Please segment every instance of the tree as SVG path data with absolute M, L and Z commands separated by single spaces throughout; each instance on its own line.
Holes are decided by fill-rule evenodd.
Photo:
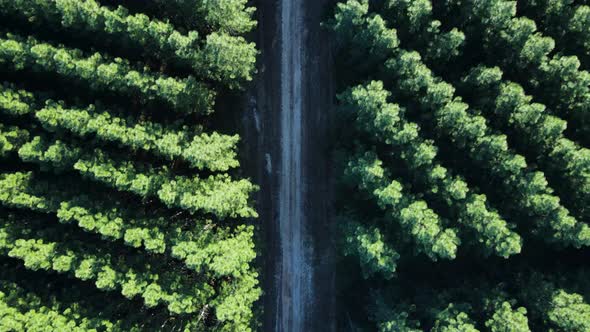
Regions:
M 132 68 L 131 64 L 126 60 L 119 58 L 112 59 L 95 52 L 92 56 L 86 56 L 79 50 L 60 47 L 38 41 L 31 37 L 26 39 L 9 33 L 0 38 L 0 64 L 12 71 L 17 71 L 33 67 L 36 71 L 56 74 L 64 79 L 74 80 L 87 85 L 90 89 L 99 92 L 108 91 L 124 95 L 138 95 L 144 104 L 158 102 L 166 104 L 175 110 L 187 113 L 197 113 L 209 114 L 213 105 L 215 94 L 206 84 L 197 81 L 192 76 L 182 79 L 170 77 L 144 69 L 139 71 Z
M 341 168 L 336 207 L 341 214 L 340 254 L 353 259 L 341 259 L 339 269 L 346 270 L 357 264 L 363 277 L 342 285 L 338 298 L 353 326 L 368 330 L 395 331 L 545 331 L 587 331 L 585 316 L 588 272 L 580 262 L 584 255 L 583 246 L 590 244 L 590 231 L 585 223 L 586 157 L 583 114 L 586 74 L 575 57 L 553 52 L 554 41 L 538 32 L 534 21 L 517 15 L 516 1 L 467 1 L 449 0 L 441 2 L 393 0 L 385 2 L 350 0 L 339 3 L 327 25 L 333 32 L 337 48 L 336 68 L 343 72 L 342 91 L 337 97 L 339 123 L 337 159 Z M 446 232 L 454 232 L 462 250 L 444 260 L 433 260 L 437 248 L 451 249 Z M 579 106 L 574 112 L 555 109 L 557 104 Z M 366 312 L 359 312 L 359 301 L 364 302 Z M 487 257 L 491 252 L 507 259 Z M 470 250 L 473 245 L 487 250 Z M 428 259 L 416 253 L 427 253 Z
M 203 78 L 213 79 L 231 88 L 235 88 L 252 79 L 256 59 L 256 51 L 254 43 L 247 43 L 245 39 L 223 33 L 214 32 L 206 36 L 203 47 L 198 32 L 192 31 L 182 34 L 170 23 L 151 19 L 145 14 L 129 14 L 128 10 L 121 6 L 113 10 L 93 0 L 82 1 L 61 0 L 47 3 L 43 1 L 0 1 L 0 12 L 33 24 L 44 29 L 50 27 L 58 31 L 65 31 L 93 39 L 100 43 L 106 42 L 117 47 L 124 47 L 134 50 L 141 49 L 144 57 L 150 59 L 156 58 L 167 63 L 191 69 Z M 233 16 L 250 15 L 234 4 L 229 4 L 225 1 L 216 1 L 223 5 L 233 8 Z M 223 13 L 223 9 L 209 10 L 210 14 Z M 240 22 L 234 21 L 226 24 L 240 25 Z M 248 25 L 245 21 L 242 26 Z
M 405 165 L 420 185 L 428 190 L 424 193 L 427 197 L 448 207 L 453 218 L 466 228 L 476 233 L 475 245 L 483 245 L 485 252 L 492 253 L 505 257 L 520 252 L 521 246 L 519 236 L 511 230 L 507 223 L 499 214 L 488 207 L 486 196 L 475 194 L 466 182 L 441 165 L 437 160 L 437 148 L 433 143 L 422 138 L 417 124 L 406 121 L 403 110 L 397 105 L 386 102 L 390 93 L 383 88 L 382 82 L 374 81 L 368 84 L 354 87 L 339 95 L 343 112 L 353 112 L 358 129 L 373 138 L 376 143 L 384 143 L 393 147 L 395 152 L 399 154 Z
M 527 310 L 523 307 L 514 310 L 509 302 L 505 302 L 497 303 L 492 317 L 485 322 L 486 327 L 493 332 L 506 332 L 510 331 L 517 332 L 529 332 L 531 331 L 528 325 L 528 320 L 526 316 Z
M 361 190 L 365 191 L 371 198 L 375 200 L 381 209 L 387 211 L 388 218 L 400 224 L 406 235 L 412 238 L 418 251 L 423 252 L 433 260 L 440 258 L 451 259 L 455 257 L 460 241 L 454 229 L 444 229 L 440 218 L 424 201 L 415 199 L 409 192 L 404 191 L 402 184 L 396 180 L 391 181 L 387 173 L 382 167 L 382 161 L 378 159 L 374 153 L 370 151 L 360 153 L 349 161 L 345 171 L 346 179 Z
M 343 249 L 344 256 L 355 256 L 359 259 L 364 278 L 369 278 L 375 274 L 379 274 L 386 279 L 390 279 L 393 277 L 397 267 L 397 261 L 400 256 L 393 247 L 389 244 L 380 230 L 376 227 L 368 227 L 356 221 L 343 218 L 339 221 L 345 223 L 342 225 Z

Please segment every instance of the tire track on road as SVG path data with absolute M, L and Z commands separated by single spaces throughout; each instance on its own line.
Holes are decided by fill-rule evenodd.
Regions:
M 312 249 L 304 244 L 306 237 L 305 231 L 304 194 L 304 175 L 302 161 L 303 125 L 303 93 L 302 89 L 304 46 L 303 5 L 301 0 L 281 0 L 280 14 L 281 44 L 281 120 L 281 159 L 278 221 L 280 234 L 281 262 L 278 279 L 280 288 L 277 301 L 276 331 L 305 331 L 308 305 L 312 294 L 310 254 Z

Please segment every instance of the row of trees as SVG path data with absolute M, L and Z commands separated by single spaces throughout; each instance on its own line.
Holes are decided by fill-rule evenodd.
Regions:
M 0 157 L 5 157 L 11 152 L 17 151 L 29 138 L 29 134 L 28 131 L 19 128 L 15 126 L 8 126 L 0 123 Z
M 113 158 L 107 153 L 99 148 L 93 149 L 85 149 L 80 146 L 66 143 L 62 141 L 45 139 L 40 136 L 35 136 L 21 147 L 18 152 L 19 157 L 24 161 L 39 164 L 42 168 L 56 172 L 75 170 L 88 179 L 103 183 L 117 190 L 131 192 L 143 198 L 156 197 L 169 207 L 181 208 L 191 212 L 201 211 L 213 214 L 220 218 L 233 217 L 257 217 L 256 212 L 248 204 L 249 194 L 257 188 L 246 179 L 234 180 L 227 174 L 211 175 L 206 178 L 175 175 L 166 167 L 155 168 L 148 164 Z
M 390 179 L 382 166 L 382 161 L 378 159 L 374 153 L 362 150 L 347 163 L 345 171 L 345 180 L 375 199 L 378 206 L 386 212 L 386 218 L 391 219 L 391 223 L 398 223 L 407 237 L 412 238 L 418 251 L 424 253 L 434 260 L 440 258 L 451 259 L 456 257 L 457 248 L 460 242 L 454 229 L 445 229 L 442 225 L 442 220 L 424 201 L 418 200 L 405 190 L 400 182 Z
M 154 0 L 154 12 L 158 11 L 163 16 L 180 25 L 201 30 L 217 30 L 234 35 L 241 34 L 246 34 L 256 27 L 257 23 L 252 17 L 256 8 L 248 6 L 248 0 L 176 0 L 172 1 L 162 0 Z
M 258 217 L 251 198 L 257 187 L 240 173 L 238 153 L 239 137 L 225 128 L 231 128 L 230 114 L 207 118 L 214 110 L 224 112 L 231 110 L 236 91 L 250 81 L 255 71 L 257 48 L 242 36 L 256 26 L 252 8 L 243 0 L 112 1 L 108 0 L 1 1 L 0 67 L 6 74 L 0 89 L 0 232 L 0 330 L 197 331 L 205 330 L 246 332 L 256 329 L 257 319 L 254 304 L 261 296 L 256 266 L 255 229 L 252 219 Z M 225 99 L 221 109 L 215 105 L 218 98 Z
M 188 323 L 180 316 L 174 318 L 182 318 L 169 321 L 170 317 L 166 310 L 161 311 L 145 307 L 141 301 L 129 301 L 123 296 L 115 292 L 106 292 L 90 286 L 93 282 L 85 281 L 74 278 L 68 278 L 66 274 L 48 273 L 44 270 L 33 271 L 26 268 L 16 259 L 4 257 L 0 261 L 0 292 L 4 293 L 3 301 L 7 306 L 17 310 L 9 309 L 10 313 L 1 317 L 0 324 L 8 324 L 6 330 L 22 330 L 21 326 L 25 325 L 25 330 L 36 331 L 46 331 L 48 327 L 67 330 L 74 329 L 78 326 L 84 327 L 85 331 L 93 328 L 98 331 L 138 331 L 153 329 L 182 330 L 185 326 L 189 329 L 203 329 L 203 322 L 195 321 Z M 21 321 L 21 314 L 25 314 L 31 320 Z M 38 325 L 37 321 L 31 318 L 37 319 L 47 325 L 43 327 Z M 112 294 L 108 301 L 104 301 L 106 294 Z
M 486 115 L 491 125 L 514 138 L 515 147 L 524 154 L 528 154 L 532 151 L 535 160 L 549 176 L 561 180 L 554 182 L 559 193 L 568 197 L 570 192 L 575 193 L 575 197 L 567 200 L 568 205 L 579 218 L 586 218 L 586 208 L 589 193 L 590 157 L 588 150 L 567 137 L 565 133 L 567 122 L 551 113 L 544 104 L 531 102 L 532 97 L 526 95 L 522 86 L 515 82 L 503 79 L 504 74 L 500 68 L 480 65 L 469 66 L 477 61 L 486 62 L 485 58 L 479 58 L 473 54 L 465 54 L 461 51 L 465 40 L 463 33 L 454 26 L 450 31 L 462 36 L 455 45 L 461 46 L 448 56 L 432 58 L 426 57 L 424 62 L 444 73 L 441 60 L 454 60 L 452 82 L 458 88 L 458 92 L 473 106 Z M 409 3 L 401 1 L 392 1 L 387 4 L 387 9 L 382 10 L 387 16 L 392 18 L 393 25 L 401 35 L 409 35 L 414 31 L 419 31 L 421 35 L 436 39 L 447 39 L 448 32 L 432 31 L 431 26 L 440 26 L 441 22 L 434 19 L 430 1 L 420 1 Z M 416 43 L 412 40 L 411 47 L 425 54 L 440 54 L 438 45 L 434 43 Z M 471 33 L 468 43 L 474 43 Z M 403 17 L 409 17 L 407 23 Z
M 425 290 L 416 291 L 412 290 L 412 280 L 400 280 L 400 285 L 390 286 L 379 291 L 373 291 L 373 317 L 380 331 L 410 331 L 415 332 L 427 330 L 439 332 L 448 331 L 504 331 L 525 332 L 541 330 L 570 331 L 585 331 L 589 329 L 590 307 L 579 293 L 561 290 L 563 282 L 544 276 L 539 271 L 531 270 L 526 274 L 522 272 L 513 276 L 516 281 L 511 283 L 496 283 L 483 279 L 467 279 L 464 285 L 447 287 L 443 289 L 426 285 L 421 285 Z M 436 299 L 426 303 L 422 308 L 414 306 L 409 298 L 418 302 L 421 295 L 437 293 Z M 574 282 L 578 286 L 584 284 L 574 278 L 570 278 L 569 282 Z M 587 276 L 587 271 L 581 271 L 580 277 Z
M 240 166 L 237 160 L 236 146 L 240 138 L 236 135 L 225 135 L 214 132 L 210 134 L 200 132 L 199 127 L 191 130 L 186 126 L 180 129 L 147 120 L 139 120 L 135 117 L 120 117 L 115 112 L 105 109 L 99 105 L 91 105 L 81 108 L 70 108 L 62 101 L 44 100 L 25 90 L 16 89 L 12 84 L 4 83 L 0 88 L 0 110 L 12 116 L 33 115 L 47 131 L 60 133 L 65 132 L 73 133 L 82 138 L 93 137 L 106 142 L 114 142 L 134 150 L 142 150 L 150 152 L 170 160 L 181 158 L 189 163 L 191 167 L 213 171 L 224 171 Z
M 579 57 L 585 68 L 589 68 L 590 54 L 590 7 L 587 3 L 581 2 L 578 4 L 572 0 L 526 0 L 518 3 L 518 8 L 525 16 L 533 18 L 539 25 L 545 33 L 554 38 L 559 47 L 570 54 L 574 54 Z
M 341 111 L 352 113 L 358 130 L 370 136 L 376 144 L 385 143 L 395 149 L 396 154 L 403 160 L 406 168 L 410 171 L 413 178 L 425 188 L 425 194 L 429 198 L 447 206 L 449 210 L 450 218 L 459 222 L 464 227 L 475 233 L 475 240 L 477 244 L 483 246 L 484 251 L 504 257 L 519 253 L 521 249 L 521 240 L 519 235 L 512 231 L 507 223 L 497 212 L 490 209 L 485 195 L 477 194 L 470 188 L 464 179 L 454 175 L 437 161 L 437 148 L 432 142 L 422 138 L 417 124 L 406 120 L 403 110 L 396 104 L 387 103 L 390 93 L 384 89 L 382 82 L 374 81 L 368 84 L 355 87 L 347 91 L 339 96 Z
M 41 42 L 32 37 L 25 38 L 11 33 L 6 33 L 0 40 L 0 66 L 10 71 L 34 70 L 36 72 L 54 74 L 65 80 L 73 80 L 87 85 L 89 89 L 99 92 L 108 92 L 125 96 L 137 97 L 144 104 L 158 102 L 180 112 L 206 114 L 211 113 L 215 95 L 214 91 L 191 76 L 187 78 L 177 78 L 169 77 L 163 74 L 152 72 L 145 68 L 134 69 L 128 61 L 120 58 L 112 58 L 96 53 L 90 56 L 85 55 L 82 51 Z
M 513 80 L 519 83 L 556 115 L 569 121 L 576 139 L 586 144 L 589 130 L 588 122 L 590 90 L 590 73 L 580 68 L 580 61 L 576 55 L 563 55 L 555 50 L 555 41 L 538 31 L 536 22 L 527 17 L 517 16 L 517 1 L 500 0 L 481 2 L 472 1 L 462 2 L 450 0 L 441 2 L 441 15 L 448 19 L 449 23 L 459 27 L 470 37 L 466 43 L 466 48 L 476 47 L 491 65 L 498 65 Z M 458 11 L 462 15 L 455 15 Z
M 126 8 L 119 6 L 115 11 L 93 0 L 85 1 L 68 0 L 58 1 L 36 1 L 0 1 L 0 13 L 12 19 L 18 18 L 41 29 L 46 29 L 50 27 L 59 32 L 73 33 L 82 37 L 95 39 L 101 43 L 107 42 L 115 47 L 128 47 L 135 51 L 139 50 L 145 57 L 152 58 L 180 67 L 190 68 L 201 77 L 218 82 L 228 87 L 235 88 L 252 79 L 256 58 L 256 49 L 254 43 L 247 43 L 243 37 L 214 32 L 201 38 L 197 31 L 189 31 L 186 35 L 180 32 L 170 23 L 150 19 L 147 15 L 140 13 L 131 15 Z
M 532 102 L 532 96 L 527 96 L 523 88 L 517 83 L 502 80 L 502 71 L 498 68 L 476 67 L 463 79 L 463 94 L 468 100 L 472 100 L 474 105 L 496 122 L 500 122 L 499 127 L 503 128 L 505 132 L 513 133 L 515 145 L 523 152 L 533 152 L 534 160 L 541 166 L 561 181 L 556 181 L 558 192 L 566 196 L 571 193 L 573 197 L 567 200 L 577 217 L 585 221 L 588 217 L 587 207 L 590 197 L 590 150 L 565 137 L 564 132 L 567 126 L 567 122 L 546 112 L 546 107 L 542 104 Z
M 377 15 L 368 15 L 368 4 L 361 5 L 357 0 L 346 4 L 339 4 L 332 26 L 335 32 L 342 38 L 340 43 L 349 42 L 346 47 L 366 50 L 370 57 L 374 57 L 372 50 L 377 49 L 375 61 L 380 58 L 385 63 L 382 75 L 386 82 L 390 83 L 397 98 L 415 100 L 424 120 L 435 129 L 434 134 L 441 138 L 447 138 L 460 151 L 468 156 L 472 162 L 495 181 L 510 200 L 505 203 L 512 209 L 521 214 L 537 220 L 535 224 L 550 235 L 553 240 L 577 246 L 590 244 L 590 230 L 587 225 L 577 222 L 560 203 L 558 197 L 554 196 L 542 172 L 530 170 L 524 157 L 513 152 L 508 146 L 507 137 L 498 134 L 488 126 L 485 117 L 468 112 L 470 106 L 455 97 L 455 88 L 435 75 L 422 61 L 420 55 L 414 51 L 407 51 L 398 47 L 398 42 L 390 42 L 396 38 L 395 30 L 387 29 L 383 24 L 379 30 L 374 28 L 373 22 L 384 21 Z
M 153 307 L 164 302 L 170 312 L 179 314 L 199 312 L 214 293 L 212 287 L 204 280 L 195 276 L 190 279 L 166 268 L 163 261 L 155 261 L 145 264 L 145 257 L 122 256 L 105 248 L 84 242 L 69 233 L 63 234 L 59 228 L 50 226 L 45 220 L 23 220 L 16 216 L 9 215 L 4 217 L 0 231 L 1 236 L 0 247 L 4 255 L 22 260 L 26 267 L 35 270 L 51 270 L 60 273 L 67 273 L 78 279 L 93 281 L 98 289 L 118 291 L 127 298 L 142 297 L 146 306 Z
M 112 322 L 106 319 L 93 316 L 86 316 L 83 308 L 75 306 L 68 306 L 56 301 L 47 305 L 44 304 L 37 294 L 28 292 L 15 283 L 2 280 L 0 284 L 0 326 L 3 330 L 10 331 L 31 331 L 56 330 L 81 332 L 91 330 L 115 330 L 122 327 L 116 322 Z
M 58 182 L 37 178 L 31 173 L 17 173 L 2 174 L 0 203 L 7 207 L 36 211 L 56 216 L 61 223 L 68 224 L 74 223 L 87 232 L 96 233 L 112 241 L 121 240 L 130 247 L 143 248 L 149 252 L 163 253 L 172 258 L 182 260 L 186 267 L 213 279 L 224 278 L 218 286 L 220 296 L 208 300 L 217 303 L 218 309 L 225 313 L 227 320 L 234 321 L 246 329 L 252 318 L 252 304 L 260 295 L 255 274 L 249 264 L 256 256 L 254 249 L 252 227 L 239 226 L 232 231 L 221 228 L 210 221 L 202 223 L 189 222 L 188 226 L 174 226 L 169 215 L 155 216 L 151 214 L 137 214 L 120 202 L 113 201 L 103 195 L 74 193 L 68 183 L 77 182 L 61 176 Z M 41 263 L 44 269 L 56 269 L 55 264 L 46 256 L 38 256 L 39 252 L 54 250 L 54 242 L 46 243 L 37 239 L 24 242 L 14 239 L 25 247 L 6 243 L 7 255 L 22 259 L 28 268 L 38 269 Z M 116 287 L 116 283 L 125 283 L 123 276 L 134 272 L 129 272 L 123 267 L 118 269 L 114 267 L 97 268 L 97 276 L 79 277 L 83 280 L 90 278 L 103 278 L 99 271 L 106 269 L 109 287 Z M 159 289 L 153 296 L 159 300 L 148 305 L 153 306 L 166 302 L 172 313 L 185 313 L 184 309 L 170 309 L 190 300 L 183 299 L 186 295 L 159 294 Z M 11 231 L 15 234 L 39 233 L 31 228 L 16 228 L 26 222 L 16 220 Z M 73 253 L 67 248 L 66 253 L 76 256 L 81 256 L 80 261 L 94 260 L 108 254 L 98 253 L 96 257 Z M 64 245 L 71 245 L 77 236 L 63 238 L 63 231 L 55 232 Z M 57 150 L 51 156 L 67 158 L 67 153 Z M 50 228 L 51 221 L 40 219 L 35 225 L 47 224 L 44 228 Z M 121 257 L 113 254 L 114 261 L 96 263 L 106 265 L 119 261 Z M 64 259 L 62 253 L 51 251 L 51 255 Z M 167 268 L 156 267 L 148 275 Z M 97 245 L 91 241 L 93 246 L 92 253 L 96 255 Z M 151 282 L 135 281 L 146 287 Z M 135 260 L 142 263 L 144 258 L 139 256 Z M 199 290 L 207 284 L 195 285 Z M 10 225 L 9 221 L 3 221 L 2 226 Z M 109 272 L 111 268 L 122 273 Z M 97 279 L 97 287 L 102 287 Z M 235 297 L 242 299 L 236 303 Z
M 87 232 L 100 234 L 103 238 L 113 241 L 120 240 L 130 247 L 143 249 L 149 252 L 164 254 L 182 260 L 187 267 L 198 272 L 211 271 L 220 276 L 228 275 L 239 276 L 242 272 L 242 266 L 254 258 L 255 254 L 252 247 L 252 240 L 246 236 L 252 232 L 251 227 L 238 227 L 232 236 L 229 231 L 214 224 L 211 220 L 193 221 L 187 226 L 183 227 L 166 222 L 170 217 L 165 214 L 149 215 L 132 211 L 120 203 L 103 195 L 88 195 L 67 187 L 64 180 L 58 182 L 36 177 L 31 173 L 15 172 L 2 174 L 0 181 L 1 194 L 0 201 L 4 206 L 27 210 L 31 210 L 56 216 L 61 223 L 68 224 L 74 223 Z
M 542 48 L 550 40 L 536 31 L 533 21 L 516 15 L 516 1 L 468 1 L 392 0 L 381 2 L 350 0 L 337 3 L 333 17 L 326 24 L 334 33 L 337 50 L 336 65 L 348 70 L 339 83 L 338 111 L 344 126 L 339 140 L 341 175 L 338 203 L 340 231 L 341 263 L 341 311 L 350 318 L 344 325 L 348 330 L 362 327 L 384 331 L 589 331 L 590 289 L 585 285 L 586 270 L 578 267 L 590 242 L 586 208 L 590 159 L 585 141 L 584 96 L 589 85 L 576 57 L 551 53 L 554 47 Z M 407 214 L 399 212 L 419 203 L 424 207 Z M 556 68 L 573 61 L 579 65 L 567 67 L 567 73 Z M 366 299 L 365 312 L 358 313 L 359 300 Z M 548 4 L 554 1 L 523 1 L 527 3 Z M 435 254 L 443 248 L 448 255 Z

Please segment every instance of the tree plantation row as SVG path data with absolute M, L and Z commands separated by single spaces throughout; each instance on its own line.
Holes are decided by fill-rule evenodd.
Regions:
M 191 0 L 138 2 L 124 1 L 31 1 L 0 1 L 1 32 L 0 41 L 0 66 L 4 74 L 0 88 L 0 265 L 0 330 L 26 331 L 156 331 L 251 331 L 257 328 L 254 304 L 260 296 L 254 239 L 255 211 L 251 195 L 259 189 L 241 173 L 238 155 L 238 134 L 214 129 L 220 126 L 210 114 L 229 111 L 215 103 L 220 98 L 234 98 L 254 76 L 257 48 L 243 37 L 255 27 L 254 9 L 242 0 L 218 1 Z
M 582 2 L 552 0 L 524 1 L 393 0 L 383 1 L 349 0 L 338 3 L 326 26 L 335 33 L 338 90 L 337 112 L 342 124 L 355 123 L 353 128 L 341 125 L 336 156 L 340 174 L 338 202 L 340 233 L 341 271 L 349 271 L 355 265 L 357 273 L 340 276 L 340 314 L 352 317 L 346 328 L 387 331 L 590 331 L 590 293 L 585 281 L 589 273 L 583 266 L 590 242 L 589 214 L 590 183 L 589 120 L 590 104 L 590 80 L 587 41 L 588 6 Z M 358 309 L 361 298 L 365 308 Z

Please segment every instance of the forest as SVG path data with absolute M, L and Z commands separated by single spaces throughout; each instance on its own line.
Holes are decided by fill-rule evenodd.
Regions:
M 98 331 L 457 332 L 590 332 L 590 217 L 590 0 L 46 0 L 0 0 L 0 332 Z
M 257 216 L 251 196 L 259 189 L 240 170 L 238 151 L 239 135 L 230 131 L 220 131 L 212 112 L 228 112 L 215 101 L 237 95 L 254 78 L 257 46 L 243 37 L 256 26 L 253 10 L 245 1 L 226 1 L 224 8 L 202 0 L 135 2 L 131 1 L 59 0 L 0 0 L 0 66 L 3 74 L 0 89 L 0 155 L 2 159 L 0 181 L 0 331 L 195 331 L 250 331 L 256 328 L 254 303 L 261 295 L 255 258 L 253 221 Z
M 327 25 L 336 39 L 337 116 L 344 120 L 339 131 L 337 159 L 339 178 L 337 224 L 341 227 L 338 293 L 341 316 L 350 317 L 345 329 L 392 331 L 590 331 L 590 315 L 587 258 L 590 241 L 589 215 L 590 181 L 589 121 L 590 103 L 590 8 L 585 0 L 486 0 L 398 0 L 378 1 L 350 0 L 338 3 Z

